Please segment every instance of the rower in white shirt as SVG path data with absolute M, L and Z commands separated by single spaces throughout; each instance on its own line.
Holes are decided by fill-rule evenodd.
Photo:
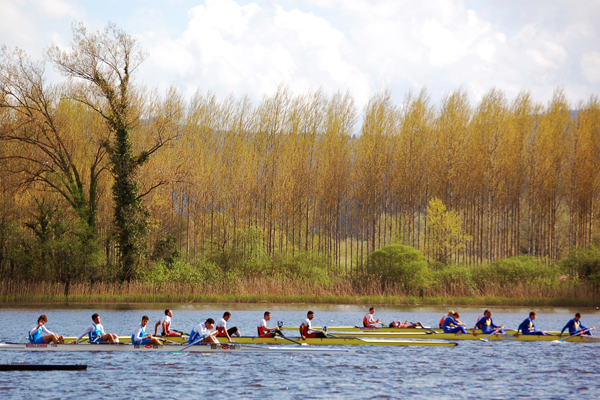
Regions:
M 231 336 L 236 335 L 234 336 L 241 337 L 241 333 L 237 327 L 233 327 L 228 330 L 226 326 L 227 322 L 231 317 L 231 313 L 227 311 L 223 315 L 223 316 L 216 324 L 217 337 L 227 337 L 228 341 L 232 342 Z
M 170 328 L 171 323 L 173 315 L 171 310 L 167 309 L 164 316 L 155 324 L 155 336 L 157 336 L 158 327 L 161 326 L 162 330 L 161 336 L 167 336 L 180 337 L 183 333 L 178 331 L 172 330 Z
M 137 345 L 160 345 L 161 343 L 158 338 L 146 333 L 145 328 L 149 320 L 148 316 L 144 315 L 141 322 L 135 329 L 132 334 L 131 339 L 132 344 Z
M 308 311 L 306 319 L 302 323 L 299 328 L 301 337 L 302 339 L 311 338 L 327 338 L 327 336 L 323 331 L 312 330 L 312 326 L 311 322 L 314 317 L 314 311 Z
M 282 334 L 281 330 L 277 327 L 271 328 L 267 327 L 267 323 L 271 318 L 271 314 L 268 310 L 264 314 L 264 318 L 260 321 L 257 327 L 258 331 L 258 336 L 261 337 L 269 338 L 273 337 L 277 334 Z
M 216 336 L 218 331 L 212 331 L 214 325 L 214 321 L 212 318 L 208 318 L 204 323 L 200 323 L 194 327 L 190 334 L 189 339 L 189 344 L 220 344 Z
M 62 344 L 64 341 L 64 337 L 53 333 L 46 328 L 44 324 L 48 322 L 48 319 L 46 315 L 41 315 L 38 319 L 37 324 L 31 325 L 28 333 L 28 337 L 31 344 L 48 344 L 51 342 L 55 344 Z
M 109 333 L 105 333 L 104 329 L 100 322 L 100 318 L 99 314 L 95 313 L 92 316 L 93 323 L 87 327 L 85 331 L 76 339 L 75 344 L 76 344 L 86 335 L 88 335 L 89 343 L 96 343 L 100 344 L 105 343 L 119 343 L 118 334 Z

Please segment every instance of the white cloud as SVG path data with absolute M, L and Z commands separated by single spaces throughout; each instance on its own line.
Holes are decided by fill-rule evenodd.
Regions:
M 583 54 L 581 61 L 581 68 L 585 77 L 590 83 L 595 84 L 600 84 L 600 52 L 590 52 Z

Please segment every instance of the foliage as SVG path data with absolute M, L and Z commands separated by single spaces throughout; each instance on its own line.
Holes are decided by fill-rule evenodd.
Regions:
M 563 261 L 563 265 L 568 269 L 575 272 L 578 278 L 591 283 L 597 287 L 600 287 L 600 240 L 598 239 L 585 248 L 575 248 L 570 256 Z
M 384 247 L 371 253 L 368 258 L 368 273 L 379 278 L 384 282 L 394 282 L 403 286 L 407 289 L 414 289 L 419 290 L 427 287 L 431 282 L 430 270 L 427 262 L 422 252 L 410 246 L 396 244 L 392 244 Z
M 426 243 L 426 252 L 435 260 L 444 263 L 448 263 L 451 256 L 464 248 L 466 242 L 472 241 L 472 236 L 467 235 L 462 227 L 462 220 L 456 211 L 448 211 L 442 200 L 433 197 L 426 208 L 428 229 Z
M 151 259 L 154 261 L 163 260 L 168 266 L 172 266 L 180 257 L 180 253 L 177 238 L 173 235 L 168 235 L 157 242 L 154 248 Z
M 164 260 L 160 260 L 138 270 L 135 277 L 137 281 L 157 284 L 176 283 L 184 283 L 192 285 L 208 285 L 217 284 L 222 282 L 221 272 L 217 266 L 211 262 L 203 262 L 196 265 L 190 264 L 180 260 L 175 261 L 172 265 L 167 264 Z

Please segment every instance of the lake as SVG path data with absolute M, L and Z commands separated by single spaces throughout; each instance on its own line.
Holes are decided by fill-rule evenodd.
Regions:
M 336 355 L 245 354 L 97 353 L 38 353 L 0 352 L 0 363 L 88 364 L 88 371 L 0 372 L 0 398 L 131 398 L 135 397 L 192 398 L 336 398 L 452 398 L 493 399 L 532 398 L 537 399 L 600 398 L 600 344 L 536 342 L 501 342 L 461 341 L 457 347 L 385 346 L 355 346 L 356 353 Z M 60 335 L 77 336 L 91 323 L 91 314 L 98 311 L 106 331 L 129 336 L 144 314 L 150 317 L 150 332 L 166 307 L 171 307 L 174 314 L 172 328 L 188 331 L 209 317 L 217 320 L 225 310 L 233 313 L 227 327 L 238 326 L 244 336 L 256 336 L 256 326 L 266 309 L 272 312 L 271 327 L 281 320 L 285 326 L 299 326 L 309 308 L 315 312 L 314 326 L 359 325 L 368 307 L 336 305 L 274 304 L 154 305 L 61 305 L 48 306 L 6 306 L 0 309 L 0 341 L 23 343 L 29 327 L 41 313 L 49 316 L 48 329 Z M 537 308 L 536 326 L 543 330 L 560 330 L 576 311 L 581 312 L 583 325 L 600 327 L 600 311 L 593 309 Z M 418 321 L 435 328 L 448 307 L 382 307 L 376 307 L 375 317 L 389 323 L 392 319 Z M 493 322 L 515 329 L 528 315 L 530 308 L 494 308 Z M 484 308 L 460 307 L 451 307 L 461 313 L 461 320 L 471 327 Z M 297 336 L 297 332 L 289 332 L 288 336 Z

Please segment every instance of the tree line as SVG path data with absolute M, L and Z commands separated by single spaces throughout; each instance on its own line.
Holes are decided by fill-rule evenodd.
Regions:
M 600 102 L 597 96 L 572 104 L 560 87 L 547 104 L 536 102 L 526 90 L 510 101 L 500 89 L 492 89 L 473 105 L 463 89 L 455 90 L 435 105 L 425 89 L 396 103 L 389 91 L 378 92 L 360 109 L 348 91 L 327 95 L 321 89 L 294 95 L 283 85 L 256 105 L 247 97 L 217 98 L 213 93 L 198 91 L 188 99 L 175 87 L 162 94 L 134 81 L 134 72 L 147 56 L 132 37 L 113 25 L 93 33 L 76 23 L 70 50 L 50 47 L 45 56 L 48 63 L 66 78 L 61 84 L 47 83 L 44 62 L 35 61 L 19 49 L 3 48 L 0 75 L 0 270 L 5 277 L 68 281 L 97 279 L 130 281 L 156 261 L 171 263 L 176 258 L 201 268 L 208 259 L 224 273 L 244 267 L 242 274 L 270 273 L 262 260 L 297 260 L 309 257 L 322 268 L 351 276 L 369 272 L 369 255 L 389 244 L 407 245 L 425 252 L 430 262 L 480 264 L 513 256 L 528 255 L 542 257 L 552 264 L 569 255 L 577 247 L 589 247 L 597 237 L 600 221 Z

